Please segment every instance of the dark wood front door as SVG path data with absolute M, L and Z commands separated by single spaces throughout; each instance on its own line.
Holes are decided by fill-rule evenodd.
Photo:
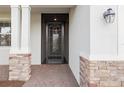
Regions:
M 42 63 L 52 64 L 56 64 L 54 63 L 58 64 L 67 63 L 68 61 L 68 53 L 67 49 L 68 43 L 67 44 L 68 40 L 68 36 L 67 29 L 68 17 L 66 20 L 67 15 L 67 13 L 65 19 L 62 17 L 66 15 L 61 14 L 47 14 L 43 15 L 42 13 L 42 28 L 43 26 L 42 31 L 42 50 L 41 48 L 42 55 L 41 60 L 42 58 Z

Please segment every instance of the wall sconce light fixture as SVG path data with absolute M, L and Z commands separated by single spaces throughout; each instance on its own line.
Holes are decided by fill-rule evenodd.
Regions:
M 108 23 L 113 23 L 115 19 L 115 12 L 111 9 L 113 8 L 108 8 L 110 9 L 106 9 L 108 10 L 104 12 L 103 16 L 107 24 Z

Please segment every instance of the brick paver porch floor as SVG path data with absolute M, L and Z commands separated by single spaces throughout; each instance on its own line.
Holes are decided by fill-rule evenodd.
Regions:
M 45 65 L 41 64 L 43 65 L 34 65 L 31 67 L 32 71 L 31 75 L 32 73 L 32 75 L 30 79 L 31 80 L 29 80 L 22 86 L 25 87 L 78 87 L 78 84 L 74 77 L 74 76 L 71 71 L 68 65 L 66 64 L 43 64 Z

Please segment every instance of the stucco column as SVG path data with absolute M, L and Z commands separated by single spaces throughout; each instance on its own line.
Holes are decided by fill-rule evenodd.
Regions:
M 25 53 L 30 53 L 30 10 L 31 10 L 30 6 L 26 5 L 22 5 L 22 26 L 21 39 L 21 50 Z
M 30 43 L 30 10 L 29 6 L 22 6 L 21 9 L 22 7 L 21 12 L 22 12 L 21 14 L 19 8 L 12 7 L 12 42 L 11 40 L 12 44 L 12 51 L 10 52 L 9 63 L 9 80 L 15 80 L 26 81 L 30 79 L 31 73 L 30 75 L 31 71 L 31 67 L 30 69 L 31 64 L 31 60 Z M 22 14 L 21 16 L 19 15 Z
M 20 47 L 20 6 L 18 5 L 12 5 L 11 8 L 11 46 L 10 53 L 14 53 L 18 51 L 19 51 Z

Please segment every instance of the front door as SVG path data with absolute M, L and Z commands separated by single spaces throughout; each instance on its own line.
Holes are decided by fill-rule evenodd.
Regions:
M 57 64 L 62 63 L 63 63 L 64 59 L 63 53 L 64 51 L 63 52 L 64 48 L 64 27 L 63 23 L 59 22 L 48 22 L 46 26 L 46 31 L 47 29 L 46 34 L 46 43 L 47 41 L 46 45 L 47 49 L 46 47 L 46 53 L 47 63 L 52 63 L 50 64 L 55 63 L 59 63 Z
M 68 63 L 68 59 L 69 51 L 68 47 L 69 42 L 68 37 L 69 39 L 68 35 L 69 35 L 68 29 L 69 19 L 69 15 L 67 14 L 59 14 L 61 13 L 57 14 L 47 14 L 43 13 L 41 16 L 42 19 L 41 20 L 42 24 L 41 25 L 42 30 L 41 28 L 41 63 L 44 64 L 62 64 L 62 63 L 64 64 Z

